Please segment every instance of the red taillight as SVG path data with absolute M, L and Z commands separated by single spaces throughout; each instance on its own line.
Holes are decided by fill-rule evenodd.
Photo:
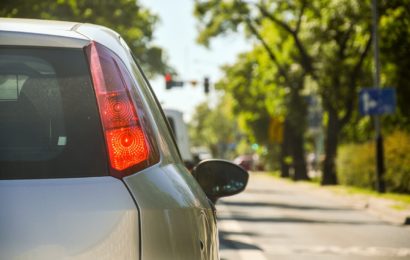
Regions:
M 137 101 L 132 90 L 132 80 L 125 66 L 119 58 L 107 48 L 93 41 L 86 49 L 89 60 L 91 73 L 97 99 L 102 124 L 104 131 L 112 175 L 121 178 L 135 170 L 146 168 L 156 155 L 155 151 L 152 151 L 152 146 L 144 128 L 138 113 L 137 106 Z
M 109 155 L 111 161 L 111 165 L 114 169 L 119 170 L 123 170 L 141 162 L 148 158 L 149 152 L 145 139 L 144 133 L 142 131 L 140 127 L 127 127 L 125 128 L 120 128 L 106 131 L 106 137 Z

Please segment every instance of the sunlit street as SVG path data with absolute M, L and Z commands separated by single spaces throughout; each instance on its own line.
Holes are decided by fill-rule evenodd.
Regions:
M 317 189 L 293 185 L 267 176 L 251 175 L 250 182 L 246 191 L 235 197 L 223 199 L 217 205 L 221 242 L 221 259 L 228 259 L 361 259 L 401 259 L 408 259 L 410 255 L 410 228 L 391 224 L 362 209 L 356 209 L 350 204 L 343 200 L 330 197 L 327 193 Z

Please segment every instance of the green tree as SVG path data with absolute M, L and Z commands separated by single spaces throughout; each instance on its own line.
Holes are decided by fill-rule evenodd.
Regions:
M 306 110 L 304 106 L 304 101 L 301 95 L 304 85 L 306 72 L 306 68 L 310 69 L 310 63 L 305 62 L 306 57 L 304 48 L 302 52 L 294 52 L 290 47 L 287 53 L 289 55 L 283 55 L 288 59 L 281 59 L 277 54 L 283 51 L 282 47 L 289 46 L 288 37 L 280 33 L 290 29 L 293 33 L 288 35 L 297 40 L 302 16 L 298 13 L 295 15 L 281 15 L 280 19 L 287 18 L 289 23 L 280 22 L 274 17 L 270 15 L 269 6 L 264 5 L 265 1 L 261 1 L 261 4 L 251 4 L 241 1 L 196 1 L 196 6 L 195 13 L 200 22 L 200 33 L 198 38 L 198 42 L 208 45 L 211 38 L 221 34 L 233 31 L 238 31 L 241 25 L 246 28 L 249 35 L 255 37 L 259 42 L 269 58 L 272 66 L 276 68 L 275 74 L 278 78 L 276 81 L 279 85 L 286 86 L 290 93 L 288 101 L 289 112 L 287 116 L 289 124 L 284 124 L 293 131 L 285 131 L 286 135 L 293 135 L 284 139 L 292 140 L 293 144 L 289 145 L 293 159 L 295 172 L 294 179 L 307 179 L 306 164 L 304 153 L 304 119 L 306 116 Z M 272 42 L 269 42 L 267 35 L 272 35 L 267 31 L 263 32 L 264 24 L 264 20 L 268 20 L 276 25 L 274 38 L 280 40 L 275 42 L 281 47 L 280 50 L 271 47 Z M 267 134 L 267 128 L 266 126 L 269 122 L 269 115 L 262 116 L 257 114 L 254 118 L 259 119 L 265 118 L 265 124 L 259 124 L 254 127 L 265 126 L 265 137 Z M 302 14 L 306 2 L 302 1 L 295 10 L 300 10 Z M 307 66 L 300 68 L 295 60 L 299 62 Z M 266 91 L 262 91 L 260 99 L 265 97 Z M 294 41 L 295 46 L 298 46 L 298 41 Z M 286 167 L 281 168 L 286 171 Z M 282 175 L 288 175 L 287 172 Z M 258 13 L 254 15 L 256 10 Z M 294 25 L 294 29 L 290 28 Z M 239 102 L 243 103 L 243 99 Z
M 156 73 L 163 73 L 168 69 L 166 64 L 162 58 L 162 49 L 151 44 L 154 28 L 158 21 L 158 17 L 142 6 L 139 1 L 131 0 L 103 0 L 99 1 L 91 0 L 44 0 L 40 1 L 34 0 L 3 0 L 0 6 L 0 17 L 37 18 L 51 20 L 62 20 L 89 23 L 93 23 L 106 26 L 120 33 L 128 44 L 148 75 L 151 76 Z
M 337 184 L 337 177 L 335 163 L 339 138 L 341 131 L 350 120 L 356 104 L 357 89 L 359 85 L 368 85 L 371 78 L 370 74 L 366 74 L 364 70 L 366 59 L 370 51 L 371 43 L 371 34 L 370 27 L 371 23 L 370 7 L 368 3 L 349 0 L 329 0 L 316 2 L 316 8 L 323 11 L 318 15 L 313 13 L 307 17 L 306 26 L 311 29 L 305 33 L 304 38 L 317 52 L 315 54 L 315 76 L 323 102 L 323 106 L 327 116 L 325 124 L 326 134 L 325 155 L 322 184 Z
M 351 0 L 302 1 L 262 1 L 256 5 L 261 13 L 274 24 L 281 28 L 291 36 L 298 52 L 297 61 L 304 73 L 310 76 L 319 89 L 327 116 L 326 129 L 326 142 L 322 184 L 337 184 L 336 172 L 334 167 L 340 130 L 350 119 L 353 108 L 355 91 L 359 80 L 362 76 L 362 67 L 370 46 L 370 38 L 365 36 L 368 31 L 366 4 Z

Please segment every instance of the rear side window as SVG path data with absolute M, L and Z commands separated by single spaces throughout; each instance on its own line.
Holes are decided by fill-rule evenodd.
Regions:
M 66 178 L 108 175 L 106 156 L 94 91 L 92 87 L 89 70 L 83 49 L 46 48 L 10 48 L 1 47 L 0 53 L 0 179 Z

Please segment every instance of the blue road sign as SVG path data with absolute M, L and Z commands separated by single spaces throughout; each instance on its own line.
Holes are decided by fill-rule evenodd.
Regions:
M 359 97 L 359 110 L 362 115 L 374 115 L 391 114 L 395 112 L 396 102 L 396 94 L 394 88 L 364 88 L 360 90 Z

